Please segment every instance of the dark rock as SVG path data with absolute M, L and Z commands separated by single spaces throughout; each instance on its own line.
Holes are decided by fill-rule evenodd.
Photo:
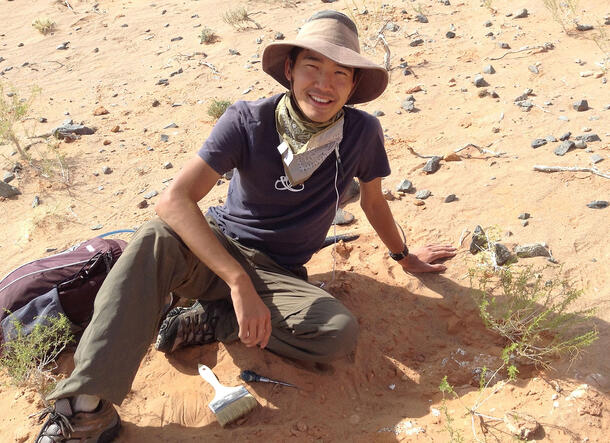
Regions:
M 37 120 L 41 123 L 47 123 L 47 118 L 45 117 L 41 117 Z
M 433 157 L 429 159 L 423 168 L 423 171 L 427 173 L 427 174 L 431 174 L 435 172 L 439 169 L 440 165 L 440 160 L 443 158 L 438 156 L 433 156 Z
M 451 31 L 449 31 L 445 34 L 446 38 L 451 39 L 455 38 L 456 35 L 455 32 Z
M 156 98 L 152 103 L 152 107 L 157 107 L 161 104 L 160 103 Z
M 490 27 L 492 26 L 492 22 L 489 20 L 485 22 L 484 25 L 486 27 Z
M 173 38 L 169 41 L 173 42 L 182 40 L 183 38 L 182 36 L 178 36 Z
M 21 163 L 19 162 L 15 162 L 15 163 L 11 169 L 11 172 L 15 173 L 19 172 L 23 170 L 23 167 Z
M 415 194 L 415 198 L 420 200 L 424 200 L 428 198 L 431 194 L 431 191 L 425 189 L 419 191 Z
M 108 166 L 104 166 L 102 169 L 102 173 L 106 175 L 110 174 L 114 171 Z
M 373 115 L 376 117 L 384 116 L 385 114 L 384 112 L 380 110 L 377 110 L 373 112 Z
M 527 9 L 523 8 L 513 13 L 513 19 L 524 18 L 528 16 L 528 12 Z
M 163 129 L 167 129 L 178 128 L 178 125 L 173 122 L 169 124 L 164 127 Z
M 531 216 L 532 215 L 526 212 L 524 213 L 522 213 L 517 217 L 522 220 L 526 220 L 530 218 Z
M 598 154 L 593 154 L 590 158 L 592 164 L 596 164 L 602 161 L 603 161 L 603 157 Z
M 593 30 L 595 26 L 589 25 L 578 24 L 576 27 L 577 30 L 580 31 L 586 31 Z
M 557 142 L 557 140 L 554 136 L 550 135 L 549 135 L 545 137 L 545 140 L 548 142 Z
M 160 136 L 160 140 L 163 142 L 168 142 L 169 140 L 169 136 L 165 134 L 161 134 Z
M 564 141 L 569 139 L 571 135 L 571 132 L 568 132 L 564 134 L 559 138 L 560 141 Z
M 165 78 L 162 78 L 157 81 L 156 85 L 160 85 L 165 86 L 169 85 L 169 80 Z
M 511 260 L 513 256 L 512 255 L 508 248 L 500 243 L 494 243 L 493 246 L 496 262 L 498 266 L 502 266 Z
M 410 192 L 413 188 L 412 182 L 406 179 L 403 179 L 399 184 L 397 187 L 397 191 L 400 193 L 406 193 Z
M 13 180 L 15 179 L 15 174 L 11 172 L 6 172 L 3 178 L 3 182 L 5 183 L 9 183 Z
M 489 85 L 483 77 L 482 75 L 478 74 L 474 77 L 474 78 L 473 82 L 476 87 L 482 87 L 489 86 Z
M 607 201 L 600 200 L 596 200 L 587 204 L 588 207 L 590 208 L 597 209 L 601 209 L 605 208 L 609 206 L 609 202 Z
M 391 32 L 396 32 L 401 28 L 397 24 L 393 22 L 389 22 L 386 26 L 385 29 Z
M 449 194 L 444 200 L 445 203 L 449 203 L 457 200 L 457 198 L 455 194 Z
M 510 45 L 508 43 L 504 42 L 499 42 L 498 45 L 501 49 L 510 49 Z
M 414 40 L 409 43 L 409 46 L 414 47 L 422 45 L 424 42 L 424 40 L 420 38 Z
M 163 165 L 163 169 L 169 169 L 173 168 L 173 164 L 170 162 L 165 162 Z
M 534 140 L 531 143 L 531 147 L 535 149 L 544 145 L 547 144 L 547 141 L 548 140 L 539 138 Z
M 0 181 L 0 195 L 1 197 L 10 198 L 17 195 L 20 195 L 21 193 L 18 189 L 3 181 Z
M 137 205 L 137 206 L 139 209 L 143 209 L 147 207 L 148 207 L 148 201 L 144 199 L 145 200 L 141 200 Z
M 70 42 L 64 42 L 62 43 L 55 48 L 58 50 L 67 50 Z
M 54 129 L 52 132 L 55 137 L 61 140 L 62 139 L 74 140 L 79 137 L 72 136 L 75 135 L 79 136 L 82 135 L 91 135 L 95 133 L 96 129 L 88 127 L 84 125 L 80 124 L 74 124 L 71 119 L 67 119 L 62 125 Z
M 574 142 L 569 140 L 564 140 L 556 149 L 555 147 L 554 153 L 559 156 L 563 156 L 564 155 L 571 149 L 575 147 L 575 143 Z
M 347 225 L 353 222 L 355 218 L 354 215 L 346 211 L 339 207 L 337 211 L 332 223 L 334 225 Z
M 581 139 L 577 140 L 576 140 L 574 144 L 574 147 L 578 149 L 585 149 L 587 148 L 587 144 Z
M 35 208 L 40 205 L 41 202 L 39 196 L 35 196 L 32 202 L 32 208 Z
M 587 100 L 580 100 L 573 103 L 573 107 L 576 111 L 580 112 L 585 111 L 589 109 Z
M 597 134 L 593 133 L 592 134 L 588 134 L 580 135 L 575 137 L 575 140 L 581 140 L 585 142 L 586 143 L 601 141 L 600 137 Z
M 274 36 L 274 40 L 283 40 L 285 39 L 285 35 L 281 32 L 276 32 Z
M 172 77 L 183 73 L 183 70 L 184 69 L 180 68 L 178 70 L 171 73 L 170 72 L 170 77 Z
M 545 257 L 550 257 L 551 255 L 545 243 L 534 243 L 532 244 L 519 245 L 514 248 L 514 252 L 518 257 L 523 258 L 529 258 L 538 256 Z
M 408 100 L 404 100 L 402 104 L 401 103 L 401 108 L 407 111 L 408 112 L 416 112 L 416 107 L 415 109 L 414 101 Z
M 426 16 L 422 14 L 418 14 L 416 17 L 416 21 L 417 21 L 421 23 L 428 23 L 429 21 L 427 17 Z
M 477 225 L 474 230 L 472 236 L 471 243 L 469 249 L 471 254 L 476 254 L 487 246 L 487 239 L 484 231 L 480 225 Z
M 496 72 L 493 66 L 491 65 L 486 65 L 483 69 L 483 73 L 488 74 L 494 74 Z

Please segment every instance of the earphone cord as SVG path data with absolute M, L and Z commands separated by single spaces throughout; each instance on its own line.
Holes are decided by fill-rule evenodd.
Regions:
M 335 215 L 335 219 L 338 212 L 339 206 L 339 193 L 337 185 L 339 168 L 339 155 L 336 149 L 336 171 L 334 181 L 334 185 L 336 194 Z M 335 280 L 336 257 L 337 252 L 336 249 L 337 240 L 336 229 L 336 223 L 334 223 L 333 226 L 334 245 L 333 246 L 333 261 L 332 276 L 331 283 Z

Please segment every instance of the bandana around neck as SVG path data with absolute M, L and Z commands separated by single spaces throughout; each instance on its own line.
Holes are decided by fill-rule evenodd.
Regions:
M 291 92 L 287 91 L 285 95 L 279 101 L 275 111 L 276 127 L 282 142 L 277 148 L 281 155 L 286 175 L 293 186 L 302 183 L 309 178 L 333 150 L 337 150 L 343 136 L 344 109 L 342 109 L 329 121 L 320 123 L 311 121 L 302 115 L 293 99 Z

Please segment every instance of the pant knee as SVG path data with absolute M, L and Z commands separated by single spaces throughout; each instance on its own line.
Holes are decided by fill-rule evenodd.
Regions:
M 327 362 L 341 358 L 353 352 L 356 348 L 358 333 L 358 324 L 357 320 L 351 312 L 342 306 L 343 309 L 333 315 L 329 320 L 329 324 L 320 350 L 319 357 L 319 362 Z

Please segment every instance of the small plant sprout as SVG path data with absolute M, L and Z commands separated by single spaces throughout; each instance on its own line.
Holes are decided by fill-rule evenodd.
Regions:
M 223 15 L 223 21 L 228 24 L 239 30 L 247 28 L 249 25 L 251 23 L 255 25 L 257 29 L 261 29 L 261 27 L 251 16 L 244 7 L 237 7 L 237 8 L 227 11 Z
M 215 31 L 208 27 L 204 27 L 201 32 L 199 36 L 201 45 L 202 44 L 210 44 L 214 43 L 218 40 L 218 36 L 216 35 Z
M 221 100 L 213 99 L 209 105 L 207 111 L 208 115 L 216 119 L 220 118 L 222 115 L 231 104 L 231 102 L 226 100 Z
M 38 30 L 41 34 L 46 35 L 54 31 L 56 26 L 55 22 L 54 22 L 48 18 L 37 18 L 32 24 L 33 27 Z
M 28 115 L 32 103 L 41 90 L 35 87 L 31 89 L 31 93 L 29 98 L 21 98 L 18 93 L 14 90 L 6 92 L 4 84 L 0 83 L 0 141 L 8 142 L 14 145 L 21 158 L 29 162 L 30 159 L 26 152 L 26 148 L 22 146 L 20 139 L 17 133 L 17 124 L 22 123 Z

